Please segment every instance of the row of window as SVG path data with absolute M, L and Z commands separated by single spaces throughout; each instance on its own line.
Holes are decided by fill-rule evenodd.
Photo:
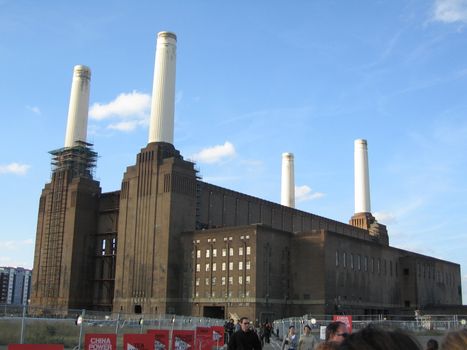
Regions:
M 205 285 L 208 286 L 210 285 L 215 286 L 217 283 L 217 278 L 215 277 L 210 277 L 212 278 L 207 277 L 206 279 L 205 277 Z M 245 284 L 248 285 L 251 283 L 251 278 L 248 274 L 248 276 L 245 276 Z M 234 277 L 230 276 L 229 278 L 228 276 L 228 283 L 229 285 L 233 285 L 234 281 Z M 224 275 L 221 278 L 221 285 L 226 285 L 227 279 Z M 238 276 L 238 284 L 241 285 L 243 284 L 243 276 Z M 200 278 L 198 277 L 195 282 L 197 287 L 200 285 Z
M 213 271 L 217 271 L 217 263 L 213 261 L 212 265 L 211 263 L 206 263 L 205 266 L 205 271 L 208 272 L 212 270 Z M 241 271 L 244 269 L 244 262 L 239 260 L 238 265 L 238 270 Z M 250 271 L 251 267 L 251 262 L 246 260 L 245 265 L 245 269 Z M 221 265 L 221 269 L 222 271 L 226 271 L 227 267 L 227 263 L 222 261 Z M 229 271 L 233 271 L 234 269 L 234 262 L 229 262 Z M 197 262 L 196 267 L 196 272 L 200 272 L 201 270 L 201 264 Z
M 366 256 L 362 256 L 358 254 L 354 255 L 353 253 L 348 254 L 348 256 L 346 252 L 339 253 L 337 250 L 335 255 L 336 263 L 336 267 L 342 266 L 344 268 L 349 268 L 353 270 L 363 271 L 368 272 L 386 275 L 388 274 L 387 267 L 387 260 L 379 258 L 375 259 L 376 258 Z M 393 277 L 393 262 L 389 260 L 389 275 Z M 396 261 L 394 271 L 396 276 L 398 276 L 398 265 Z
M 417 273 L 418 277 L 422 278 L 435 280 L 436 282 L 443 283 L 453 286 L 455 282 L 454 279 L 454 272 L 445 272 L 436 270 L 434 266 L 426 264 L 417 263 Z
M 216 257 L 218 256 L 218 252 L 217 248 L 210 248 L 205 250 L 205 257 L 208 258 L 212 257 Z M 246 254 L 246 255 L 250 255 L 251 253 L 251 247 L 246 245 L 245 249 L 243 248 L 245 247 L 238 247 L 238 253 L 239 257 L 244 255 L 244 249 Z M 221 253 L 222 253 L 222 257 L 226 257 L 227 255 L 227 248 L 222 248 Z M 199 248 L 196 252 L 196 256 L 197 258 L 201 258 L 202 252 Z M 229 256 L 234 256 L 234 248 L 230 246 L 229 251 Z
M 205 291 L 204 296 L 204 297 L 209 298 L 213 298 L 217 296 L 220 297 L 224 296 L 225 297 L 232 297 L 236 296 L 234 294 L 238 295 L 238 297 L 242 298 L 251 296 L 250 295 L 250 291 L 246 290 L 248 291 L 239 291 L 238 294 L 233 292 L 234 291 L 230 291 L 223 293 L 216 293 L 216 291 Z M 196 296 L 194 297 L 198 297 L 200 296 L 200 292 L 199 291 L 195 291 L 194 295 Z

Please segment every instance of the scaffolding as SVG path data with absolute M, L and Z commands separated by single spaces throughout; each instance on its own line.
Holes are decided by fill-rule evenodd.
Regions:
M 91 179 L 93 178 L 97 160 L 97 153 L 92 150 L 92 144 L 77 140 L 75 146 L 62 148 L 48 152 L 52 155 L 52 173 L 63 171 L 68 171 L 72 178 L 77 177 L 83 177 Z

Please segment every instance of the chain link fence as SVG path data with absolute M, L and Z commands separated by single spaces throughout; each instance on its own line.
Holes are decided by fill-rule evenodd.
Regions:
M 61 310 L 45 309 L 38 310 L 29 308 L 25 306 L 0 305 L 0 347 L 11 343 L 22 344 L 64 344 L 66 349 L 70 349 L 82 347 L 84 335 L 88 333 L 99 334 L 117 334 L 118 346 L 122 346 L 122 334 L 146 333 L 149 329 L 194 330 L 198 327 L 224 326 L 225 320 L 200 317 L 169 315 L 126 314 L 122 313 L 100 312 L 84 310 L 69 310 L 65 312 Z
M 443 334 L 449 331 L 461 328 L 467 328 L 467 315 L 428 315 L 418 316 L 396 315 L 352 315 L 352 327 L 353 331 L 357 331 L 371 324 L 384 329 L 400 329 L 413 334 Z M 319 338 L 321 326 L 326 326 L 333 321 L 333 315 L 305 315 L 301 317 L 288 318 L 274 321 L 273 324 L 274 334 L 281 339 L 287 333 L 290 326 L 294 326 L 298 334 L 301 335 L 304 326 L 309 325 L 312 329 L 312 333 Z
M 33 309 L 27 306 L 0 305 L 0 349 L 6 345 L 13 343 L 38 344 L 64 344 L 66 349 L 82 347 L 84 335 L 88 333 L 109 334 L 117 334 L 118 346 L 122 346 L 122 334 L 133 333 L 145 333 L 151 329 L 188 330 L 194 330 L 198 327 L 224 326 L 226 320 L 189 316 L 167 315 L 130 314 L 92 311 L 86 310 L 73 310 Z M 352 327 L 354 331 L 364 328 L 370 323 L 386 329 L 401 329 L 416 334 L 443 334 L 448 331 L 466 327 L 467 315 L 434 315 L 414 316 L 352 315 Z M 286 334 L 291 325 L 295 326 L 297 332 L 300 336 L 306 324 L 312 327 L 312 332 L 319 338 L 321 327 L 332 322 L 332 315 L 305 315 L 300 317 L 282 319 L 273 321 L 273 334 L 280 339 Z

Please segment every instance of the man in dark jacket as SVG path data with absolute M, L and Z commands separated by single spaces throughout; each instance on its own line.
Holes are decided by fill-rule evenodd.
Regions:
M 228 344 L 228 350 L 261 350 L 261 344 L 260 340 L 258 336 L 254 331 L 250 329 L 250 323 L 248 317 L 242 317 L 239 321 L 240 326 L 240 330 L 234 333 L 233 334 Z

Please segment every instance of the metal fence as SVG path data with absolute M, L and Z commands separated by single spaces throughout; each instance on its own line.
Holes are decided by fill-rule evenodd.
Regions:
M 352 329 L 355 331 L 364 328 L 370 324 L 377 326 L 384 329 L 399 329 L 415 334 L 444 333 L 461 328 L 467 328 L 467 315 L 428 315 L 418 316 L 396 315 L 352 315 Z M 304 326 L 309 325 L 312 329 L 312 333 L 319 334 L 321 326 L 327 326 L 333 319 L 333 315 L 305 315 L 301 317 L 288 318 L 274 321 L 273 324 L 274 334 L 280 338 L 287 334 L 289 326 L 294 326 L 298 334 L 301 335 Z
M 12 343 L 27 343 L 31 344 L 48 343 L 55 343 L 64 344 L 66 349 L 81 348 L 85 333 L 110 333 L 117 334 L 118 346 L 122 346 L 122 339 L 121 335 L 129 333 L 145 333 L 150 329 L 189 330 L 194 330 L 198 327 L 224 326 L 226 320 L 201 317 L 170 315 L 126 314 L 122 313 L 100 312 L 84 310 L 70 310 L 32 309 L 26 306 L 0 305 L 0 346 Z M 371 323 L 385 329 L 402 329 L 409 332 L 419 334 L 440 334 L 452 330 L 466 327 L 467 315 L 425 315 L 421 316 L 393 315 L 389 316 L 377 315 L 352 315 L 352 330 L 359 330 Z M 289 326 L 294 325 L 299 336 L 303 332 L 303 328 L 306 324 L 311 326 L 313 333 L 319 337 L 320 328 L 332 322 L 332 315 L 306 315 L 299 317 L 282 319 L 273 321 L 273 333 L 281 339 L 287 333 Z
M 225 320 L 202 317 L 171 315 L 126 314 L 122 313 L 100 312 L 84 310 L 70 310 L 66 311 L 46 309 L 39 310 L 21 306 L 0 305 L 0 346 L 12 343 L 27 344 L 60 343 L 69 349 L 82 348 L 84 335 L 88 333 L 112 333 L 118 336 L 129 333 L 145 333 L 150 329 L 189 330 L 194 330 L 198 327 L 224 326 Z M 123 345 L 121 337 L 117 337 L 119 346 Z

